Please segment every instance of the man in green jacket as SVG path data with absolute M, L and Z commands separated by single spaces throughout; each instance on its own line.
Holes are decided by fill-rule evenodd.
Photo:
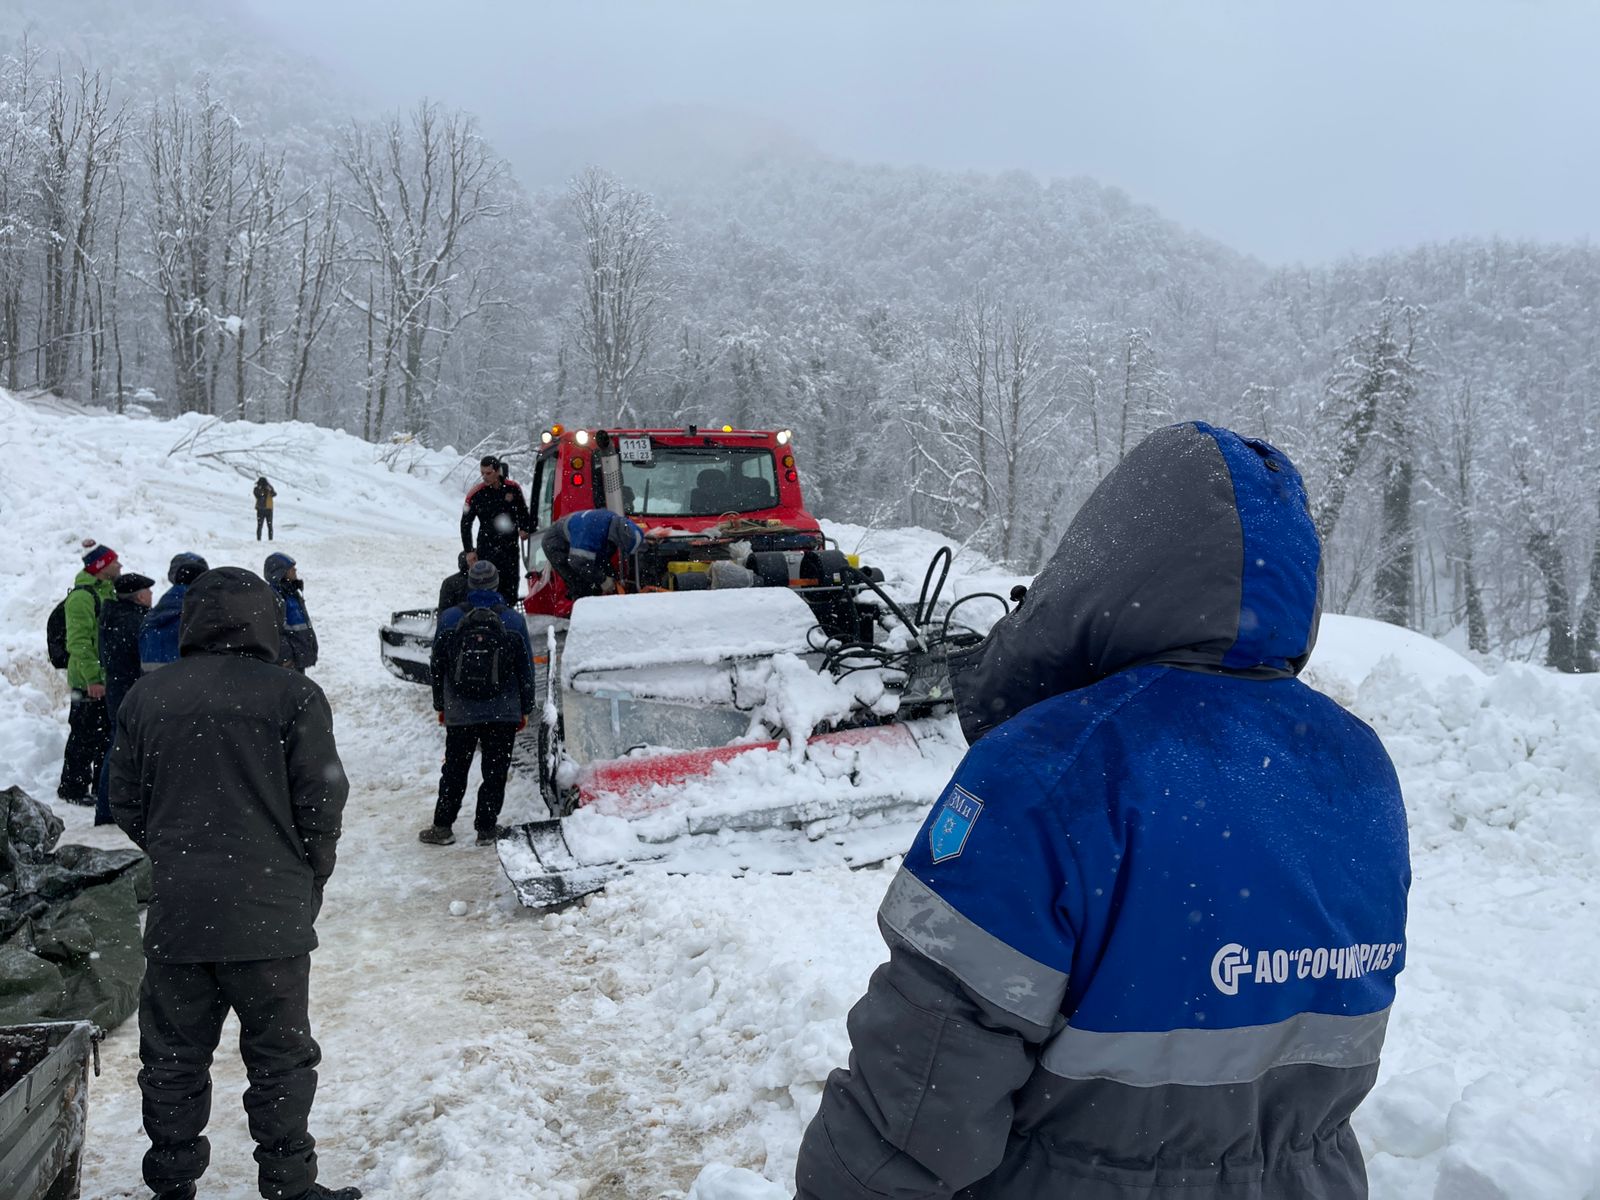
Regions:
M 69 659 L 67 670 L 71 696 L 68 736 L 57 797 L 73 804 L 93 805 L 95 777 L 110 745 L 110 725 L 105 700 L 105 682 L 99 658 L 99 615 L 101 606 L 115 598 L 114 582 L 121 572 L 121 564 L 114 550 L 95 543 L 83 554 L 83 570 L 77 574 L 65 603 L 66 636 Z

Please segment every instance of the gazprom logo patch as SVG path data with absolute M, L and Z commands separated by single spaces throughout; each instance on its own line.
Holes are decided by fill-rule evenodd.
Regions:
M 1213 984 L 1224 995 L 1236 995 L 1239 989 L 1239 978 L 1250 971 L 1248 951 L 1239 943 L 1228 943 L 1219 949 L 1212 960 L 1211 973 Z
M 932 862 L 937 864 L 960 855 L 964 849 L 973 827 L 983 811 L 984 803 L 956 784 L 945 798 L 932 823 L 929 835 Z
M 1211 981 L 1218 991 L 1227 996 L 1238 995 L 1241 981 L 1263 984 L 1283 984 L 1295 980 L 1334 978 L 1340 980 L 1360 979 L 1370 973 L 1389 971 L 1404 948 L 1404 942 L 1358 943 L 1345 946 L 1284 948 L 1252 951 L 1240 944 L 1231 942 L 1219 947 L 1211 962 Z

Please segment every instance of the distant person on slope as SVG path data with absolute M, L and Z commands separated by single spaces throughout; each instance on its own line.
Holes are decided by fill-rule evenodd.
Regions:
M 555 522 L 543 535 L 541 545 L 554 573 L 561 579 L 569 597 L 574 601 L 583 597 L 615 593 L 618 589 L 618 553 L 625 560 L 636 554 L 644 541 L 644 533 L 632 521 L 607 509 L 592 509 L 573 513 Z
M 466 601 L 469 590 L 467 552 L 463 551 L 458 556 L 458 572 L 448 577 L 441 583 L 436 610 L 441 614 L 447 609 L 458 606 Z
M 449 845 L 455 841 L 452 827 L 463 803 L 474 753 L 481 750 L 481 780 L 474 817 L 477 845 L 492 844 L 500 815 L 515 734 L 524 727 L 536 701 L 531 642 L 523 615 L 502 602 L 495 565 L 482 559 L 468 568 L 469 591 L 464 604 L 442 611 L 433 644 L 430 665 L 434 707 L 446 729 L 445 754 L 432 824 L 419 832 L 419 840 L 428 845 Z
M 268 556 L 265 561 L 263 574 L 280 602 L 282 617 L 281 665 L 303 673 L 317 663 L 319 650 L 317 637 L 304 601 L 303 582 L 298 575 L 295 560 L 281 551 Z
M 102 606 L 99 621 L 99 657 L 106 689 L 105 702 L 109 724 L 114 733 L 117 714 L 123 699 L 141 675 L 139 640 L 142 624 L 151 607 L 154 581 L 148 577 L 130 572 L 119 575 L 114 584 L 115 598 Z M 108 775 L 106 767 L 110 756 L 110 748 L 98 772 L 94 825 L 112 824 L 107 795 Z
M 1372 728 L 1296 678 L 1316 641 L 1321 550 L 1298 471 L 1275 447 L 1194 421 L 1151 433 L 1090 494 L 1020 608 L 1002 619 L 982 643 L 949 659 L 955 707 L 971 748 L 912 845 L 877 914 L 889 955 L 848 1017 L 850 1065 L 831 1074 L 796 1163 L 799 1200 L 1137 1200 L 1359 1200 L 1368 1194 L 1363 1157 L 1349 1118 L 1372 1087 L 1404 953 L 1409 869 L 1405 810 L 1393 766 Z
M 139 638 L 139 651 L 142 672 L 147 673 L 179 660 L 179 629 L 182 607 L 189 585 L 209 568 L 206 560 L 195 552 L 181 552 L 172 558 L 167 575 L 170 587 L 144 619 Z
M 516 605 L 521 574 L 519 539 L 525 539 L 533 526 L 521 485 L 508 477 L 506 463 L 492 455 L 481 458 L 480 481 L 467 493 L 460 524 L 461 540 L 469 566 L 483 558 L 495 565 L 499 581 L 498 590 L 508 605 Z M 473 530 L 474 521 L 477 525 L 476 541 Z
M 308 1016 L 310 959 L 325 886 L 334 870 L 348 785 L 335 743 L 329 702 L 315 682 L 279 668 L 279 606 L 265 581 L 242 568 L 224 567 L 203 574 L 191 584 L 182 616 L 180 661 L 141 680 L 121 706 L 110 770 L 110 804 L 117 823 L 152 859 L 154 883 L 144 934 L 146 963 L 139 1013 L 143 1122 L 151 1144 L 143 1163 L 143 1179 L 159 1199 L 190 1200 L 209 1162 L 210 1068 L 229 1010 L 237 1016 L 248 1083 L 244 1096 L 262 1196 L 275 1200 L 359 1200 L 359 1191 L 318 1186 L 316 1146 L 308 1127 L 321 1055 Z
M 82 565 L 65 600 L 66 643 L 68 654 L 68 681 L 71 692 L 68 733 L 57 797 L 73 804 L 92 805 L 94 780 L 110 744 L 111 732 L 105 701 L 105 680 L 99 657 L 99 617 L 102 606 L 115 598 L 114 582 L 121 572 L 121 564 L 114 550 L 92 542 L 82 555 Z
M 253 488 L 256 518 L 256 540 L 261 540 L 262 529 L 264 524 L 268 541 L 273 540 L 273 522 L 275 490 L 265 476 L 258 478 Z

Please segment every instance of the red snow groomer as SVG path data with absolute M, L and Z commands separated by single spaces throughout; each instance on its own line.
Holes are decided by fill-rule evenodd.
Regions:
M 816 588 L 831 565 L 835 573 L 848 559 L 828 549 L 818 521 L 805 509 L 790 432 L 687 428 L 675 430 L 587 430 L 554 426 L 542 434 L 529 499 L 537 531 L 579 511 L 603 508 L 625 515 L 644 531 L 658 530 L 658 541 L 628 563 L 620 581 L 622 592 L 690 591 L 739 585 L 742 578 L 715 563 L 734 564 L 759 575 L 758 584 Z M 548 571 L 535 533 L 531 540 L 525 611 L 534 616 L 569 617 L 573 606 L 559 580 Z M 807 564 L 806 552 L 820 556 Z
M 879 574 L 832 545 L 804 503 L 791 433 L 702 428 L 668 430 L 572 429 L 557 425 L 544 432 L 529 495 L 536 530 L 529 542 L 526 608 L 545 705 L 535 738 L 519 748 L 519 765 L 534 766 L 552 819 L 504 828 L 498 841 L 501 859 L 523 902 L 538 908 L 567 902 L 648 861 L 673 870 L 786 870 L 831 862 L 862 864 L 900 853 L 966 747 L 948 707 L 947 649 L 978 636 L 945 620 L 935 626 L 934 560 L 915 605 L 891 598 Z M 612 561 L 618 593 L 571 601 L 539 549 L 540 532 L 570 513 L 597 507 L 623 514 L 648 534 L 638 554 Z

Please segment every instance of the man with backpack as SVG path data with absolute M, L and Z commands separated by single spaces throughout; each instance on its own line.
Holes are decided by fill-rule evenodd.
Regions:
M 83 569 L 76 576 L 66 598 L 51 615 L 47 627 L 47 642 L 52 664 L 67 669 L 71 698 L 69 729 L 57 797 L 70 803 L 86 805 L 94 803 L 92 791 L 97 774 L 110 743 L 110 727 L 105 701 L 105 682 L 99 658 L 99 619 L 101 606 L 114 598 L 114 582 L 122 570 L 115 550 L 92 543 L 82 556 Z
M 440 613 L 432 650 L 431 669 L 434 707 L 446 729 L 445 754 L 432 824 L 419 832 L 420 842 L 441 846 L 455 842 L 452 826 L 461 809 L 473 755 L 481 748 L 481 781 L 474 818 L 477 845 L 492 844 L 502 805 L 514 738 L 535 706 L 536 693 L 532 665 L 532 647 L 524 618 L 506 604 L 497 589 L 500 575 L 494 564 L 482 558 L 469 567 L 467 601 Z

